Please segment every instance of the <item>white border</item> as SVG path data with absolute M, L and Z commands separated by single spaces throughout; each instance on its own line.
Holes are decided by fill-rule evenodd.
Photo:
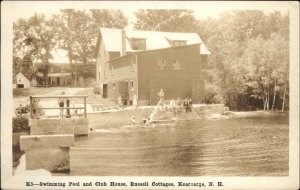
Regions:
M 74 181 L 87 182 L 108 181 L 128 182 L 133 180 L 137 182 L 152 181 L 174 182 L 181 181 L 205 182 L 214 181 L 221 181 L 226 185 L 222 188 L 220 187 L 216 189 L 295 189 L 299 188 L 299 2 L 221 2 L 217 1 L 209 2 L 169 2 L 153 2 L 149 1 L 141 2 L 98 2 L 94 1 L 90 2 L 69 1 L 63 2 L 42 2 L 34 1 L 30 2 L 26 1 L 19 2 L 15 1 L 11 2 L 6 1 L 1 3 L 1 103 L 1 188 L 10 189 L 24 189 L 25 181 L 64 182 Z M 290 104 L 289 167 L 289 176 L 285 177 L 136 177 L 132 176 L 124 177 L 64 177 L 12 176 L 12 135 L 11 131 L 12 105 L 12 33 L 12 22 L 17 18 L 27 11 L 44 10 L 46 12 L 54 7 L 67 8 L 115 8 L 122 8 L 127 7 L 132 10 L 143 8 L 189 8 L 199 6 L 210 6 L 216 7 L 210 11 L 217 11 L 221 7 L 233 9 L 282 9 L 289 10 L 290 14 Z M 30 187 L 27 189 L 47 189 L 46 187 Z M 70 189 L 64 188 L 54 187 L 49 189 Z M 158 187 L 147 187 L 147 189 L 158 189 Z M 193 188 L 183 188 L 187 190 Z M 92 188 L 101 188 L 95 186 Z M 90 186 L 85 189 L 91 189 Z

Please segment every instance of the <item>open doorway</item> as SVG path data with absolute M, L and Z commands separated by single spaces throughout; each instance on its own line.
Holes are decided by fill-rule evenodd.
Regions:
M 121 81 L 123 82 L 119 82 L 119 93 L 123 101 L 124 106 L 125 105 L 129 105 L 129 92 L 128 87 L 129 89 L 128 82 L 126 81 Z
M 103 84 L 103 89 L 102 98 L 107 98 L 108 96 L 108 85 L 107 84 Z

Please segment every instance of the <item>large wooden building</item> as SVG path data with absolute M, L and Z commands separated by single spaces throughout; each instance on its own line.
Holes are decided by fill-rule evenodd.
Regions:
M 97 58 L 96 71 L 97 84 L 99 88 L 99 93 L 101 93 L 103 98 L 108 98 L 115 101 L 120 96 L 130 105 L 133 100 L 133 96 L 136 95 L 139 105 L 143 105 L 156 104 L 159 98 L 157 94 L 163 88 L 165 95 L 165 99 L 192 98 L 194 102 L 200 102 L 204 100 L 205 94 L 205 83 L 207 64 L 207 57 L 210 53 L 200 38 L 196 33 L 182 33 L 164 32 L 142 31 L 127 31 L 119 29 L 113 29 L 101 28 L 99 34 L 95 54 Z
M 70 63 L 67 51 L 62 49 L 53 49 L 51 53 L 52 57 L 47 64 L 44 63 L 40 60 L 35 60 L 34 65 L 34 69 L 35 77 L 33 78 L 33 82 L 35 86 L 46 86 L 46 80 L 48 80 L 48 86 L 84 86 L 84 76 L 86 76 L 94 78 L 95 64 L 93 63 L 84 64 L 82 63 Z M 44 73 L 47 73 L 47 77 L 46 77 Z M 76 79 L 77 76 L 77 81 Z

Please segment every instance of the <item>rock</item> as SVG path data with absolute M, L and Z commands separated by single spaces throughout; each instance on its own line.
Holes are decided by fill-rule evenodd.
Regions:
M 228 119 L 229 117 L 224 115 L 218 114 L 213 114 L 209 116 L 208 115 L 207 119 Z
M 224 107 L 224 110 L 223 115 L 228 115 L 229 111 L 229 107 Z
M 39 135 L 21 136 L 20 143 L 21 150 L 25 151 L 26 165 L 26 169 L 32 170 L 37 169 L 45 169 L 51 172 L 55 167 L 59 166 L 63 162 L 70 159 L 69 152 L 69 147 L 74 145 L 74 135 L 68 135 Z

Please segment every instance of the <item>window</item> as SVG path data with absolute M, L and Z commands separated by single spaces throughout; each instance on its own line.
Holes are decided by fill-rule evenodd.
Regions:
M 181 46 L 185 46 L 186 45 L 186 41 L 180 40 L 175 40 L 173 41 L 172 42 L 172 46 L 174 47 Z
M 131 91 L 134 91 L 134 85 L 133 81 L 130 81 L 130 87 Z
M 113 83 L 113 84 L 113 88 L 115 91 L 116 87 L 115 83 Z
M 168 69 L 167 66 L 167 61 L 165 60 L 159 60 L 157 64 L 158 70 L 167 70 Z
M 146 40 L 144 39 L 131 39 L 131 48 L 134 50 L 146 50 Z
M 172 60 L 172 70 L 181 70 L 181 64 L 178 60 L 174 60 L 173 62 Z

